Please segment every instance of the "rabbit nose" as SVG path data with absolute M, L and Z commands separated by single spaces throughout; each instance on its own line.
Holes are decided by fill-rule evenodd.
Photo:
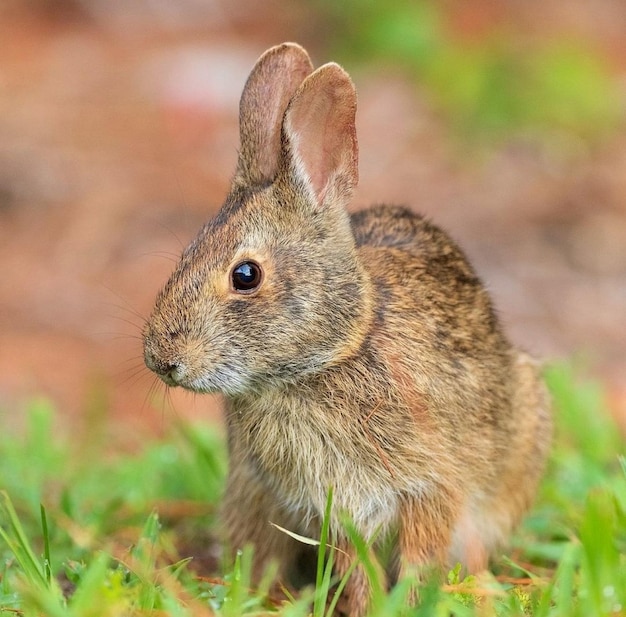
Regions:
M 178 386 L 182 384 L 187 373 L 187 367 L 181 363 L 172 363 L 168 364 L 164 364 L 157 367 L 154 371 L 168 386 Z
M 181 363 L 171 363 L 163 366 L 157 372 L 160 378 L 169 385 L 176 386 L 181 384 L 187 372 L 187 367 Z
M 158 375 L 167 385 L 174 386 L 180 385 L 187 373 L 187 367 L 184 363 L 172 361 L 170 362 L 164 361 L 158 358 L 152 353 L 147 351 L 145 354 L 145 362 L 148 368 Z

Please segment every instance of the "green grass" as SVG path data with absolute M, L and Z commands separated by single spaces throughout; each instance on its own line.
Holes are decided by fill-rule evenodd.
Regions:
M 5 430 L 0 439 L 0 615 L 79 617 L 130 615 L 184 616 L 262 614 L 271 609 L 286 617 L 325 616 L 338 599 L 330 566 L 334 549 L 328 545 L 328 528 L 323 526 L 316 588 L 277 606 L 268 599 L 272 572 L 255 590 L 250 583 L 251 551 L 240 553 L 233 567 L 224 568 L 214 554 L 215 513 L 225 473 L 225 452 L 220 433 L 205 426 L 177 426 L 169 440 L 148 442 L 138 454 L 110 456 L 111 445 L 93 438 L 88 447 L 59 434 L 54 410 L 43 400 L 30 405 L 26 430 L 13 434 Z M 626 482 L 625 443 L 607 412 L 599 385 L 580 379 L 570 366 L 551 367 L 546 374 L 554 396 L 557 431 L 549 467 L 535 508 L 515 537 L 510 552 L 494 564 L 493 574 L 461 580 L 457 569 L 450 572 L 445 586 L 433 580 L 422 585 L 419 605 L 408 609 L 406 599 L 414 581 L 404 580 L 389 593 L 375 580 L 372 615 L 553 616 L 626 615 Z M 351 533 L 366 570 L 375 579 L 376 570 L 368 561 L 368 547 L 355 533 Z

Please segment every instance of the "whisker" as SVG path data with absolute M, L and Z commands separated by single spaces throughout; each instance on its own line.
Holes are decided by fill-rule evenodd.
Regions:
M 171 395 L 170 387 L 166 385 L 162 391 L 161 410 L 161 421 L 164 425 L 166 421 L 166 412 L 172 413 L 171 411 L 174 407 Z
M 142 315 L 129 301 L 116 291 L 108 286 L 103 284 L 103 286 L 105 289 L 116 297 L 122 302 L 122 305 L 118 305 L 112 304 L 111 305 L 121 310 L 125 310 L 141 320 L 144 324 L 147 320 L 146 316 Z
M 133 317 L 139 320 L 142 326 L 145 323 L 146 319 L 138 313 L 120 305 L 110 304 L 109 306 L 128 313 Z M 110 314 L 109 317 L 118 321 L 122 321 L 131 325 L 135 326 L 136 328 L 138 324 L 127 317 L 115 314 Z
M 156 390 L 158 389 L 160 383 L 162 383 L 155 375 L 148 388 L 144 397 L 141 409 L 142 416 L 146 411 L 147 407 L 150 405 L 150 401 L 154 398 Z
M 155 257 L 159 258 L 164 259 L 169 262 L 176 264 L 180 261 L 180 254 L 175 253 L 168 251 L 153 251 L 141 254 L 140 253 L 140 257 Z
M 160 409 L 162 413 L 166 405 L 169 387 L 156 376 L 154 377 L 145 398 L 144 405 L 149 405 L 156 409 Z M 160 401 L 155 402 L 156 398 L 160 398 Z
M 173 229 L 161 221 L 156 222 L 162 229 L 166 231 L 175 239 L 178 244 L 180 248 L 181 252 L 185 249 L 186 245 L 180 238 L 173 230 Z M 178 183 L 179 189 L 181 193 L 181 197 L 184 205 L 186 206 L 184 197 L 180 183 Z M 185 207 L 183 211 L 187 212 L 189 208 Z M 178 259 L 180 258 L 178 255 Z
M 134 356 L 124 359 L 126 360 L 120 360 L 119 364 L 120 366 L 132 362 L 137 362 L 133 367 L 129 367 L 130 369 L 135 368 L 147 368 L 145 365 L 143 355 Z M 126 370 L 128 369 L 123 369 Z
M 134 386 L 140 382 L 144 378 L 150 377 L 148 370 L 143 366 L 137 366 L 133 369 L 129 370 L 124 378 L 118 375 L 119 381 L 119 385 L 129 387 Z

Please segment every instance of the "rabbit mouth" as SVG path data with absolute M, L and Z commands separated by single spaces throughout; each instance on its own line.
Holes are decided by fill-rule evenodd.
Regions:
M 145 356 L 145 362 L 148 368 L 152 371 L 169 387 L 179 387 L 197 393 L 206 393 L 240 391 L 244 388 L 244 379 L 241 371 L 232 366 L 226 364 L 214 367 L 209 370 L 200 370 L 181 360 L 163 361 L 147 350 Z
M 177 386 L 189 391 L 200 394 L 221 393 L 228 396 L 232 396 L 240 394 L 248 390 L 249 384 L 244 372 L 236 367 L 224 364 L 213 368 L 212 370 L 198 374 L 191 371 L 180 370 L 177 372 L 171 372 L 166 375 L 159 375 L 164 382 L 170 386 Z

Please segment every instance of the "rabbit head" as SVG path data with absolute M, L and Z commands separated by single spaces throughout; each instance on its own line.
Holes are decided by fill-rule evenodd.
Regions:
M 202 392 L 220 391 L 231 396 L 289 381 L 329 365 L 354 352 L 366 335 L 369 296 L 367 278 L 357 259 L 354 239 L 346 209 L 358 177 L 355 127 L 356 93 L 348 74 L 336 64 L 326 64 L 313 72 L 307 53 L 296 44 L 284 44 L 268 50 L 258 61 L 244 87 L 240 105 L 240 152 L 231 190 L 219 214 L 209 222 L 186 250 L 171 277 L 159 295 L 144 332 L 145 363 L 168 384 Z

